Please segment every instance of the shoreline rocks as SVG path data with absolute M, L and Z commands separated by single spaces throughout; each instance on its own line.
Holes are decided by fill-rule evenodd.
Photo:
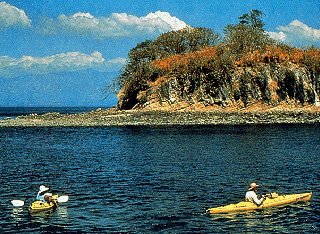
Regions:
M 48 113 L 40 115 L 32 114 L 25 116 L 19 116 L 15 119 L 8 119 L 0 120 L 0 127 L 86 127 L 131 126 L 178 126 L 201 125 L 245 125 L 260 124 L 264 125 L 277 124 L 320 124 L 320 110 L 314 110 L 306 108 L 288 109 L 274 109 L 249 111 L 245 110 L 213 110 L 205 111 L 201 110 L 183 111 L 155 110 L 139 110 L 121 111 L 114 108 L 109 109 L 98 109 L 94 111 L 84 113 L 72 114 Z

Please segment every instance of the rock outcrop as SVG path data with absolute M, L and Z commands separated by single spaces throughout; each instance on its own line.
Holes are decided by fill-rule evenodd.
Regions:
M 119 94 L 119 101 L 118 106 L 122 109 L 126 101 L 132 99 L 136 103 L 132 109 L 148 109 L 155 110 L 159 109 L 176 110 L 183 106 L 184 109 L 187 106 L 193 107 L 193 109 L 202 108 L 212 109 L 220 107 L 230 107 L 245 108 L 256 103 L 275 106 L 285 103 L 291 106 L 296 105 L 319 105 L 320 83 L 320 72 L 319 65 L 320 51 L 314 49 L 311 64 L 307 64 L 307 55 L 311 53 L 296 49 L 292 52 L 280 51 L 255 52 L 237 60 L 223 60 L 221 53 L 217 52 L 217 48 L 213 47 L 208 49 L 188 55 L 181 55 L 153 62 L 154 71 L 157 71 L 157 76 L 148 80 L 144 79 L 141 90 L 136 90 L 133 97 L 125 94 L 126 85 Z

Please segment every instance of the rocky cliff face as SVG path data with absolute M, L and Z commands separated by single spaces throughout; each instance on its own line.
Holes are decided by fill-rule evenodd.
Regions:
M 320 77 L 313 74 L 305 68 L 292 63 L 284 64 L 262 64 L 252 67 L 236 67 L 229 78 L 227 77 L 215 87 L 206 87 L 212 85 L 207 83 L 205 78 L 197 80 L 195 83 L 193 75 L 188 75 L 182 79 L 178 76 L 162 77 L 153 82 L 148 82 L 148 89 L 140 91 L 137 96 L 137 105 L 133 108 L 166 109 L 176 109 L 182 106 L 207 107 L 247 107 L 258 102 L 263 104 L 276 106 L 282 103 L 309 104 L 319 105 L 319 101 L 318 97 L 319 93 L 319 81 Z
M 299 105 L 313 105 L 318 106 L 319 102 L 320 84 L 320 74 L 319 67 L 314 61 L 318 62 L 320 53 L 319 51 L 313 56 L 310 64 L 307 64 L 307 58 L 306 53 L 297 50 L 287 54 L 277 48 L 277 52 L 258 52 L 248 55 L 249 59 L 243 58 L 236 60 L 226 60 L 218 53 L 216 48 L 211 48 L 201 52 L 197 52 L 190 55 L 177 56 L 169 58 L 165 60 L 152 62 L 157 75 L 152 74 L 153 78 L 144 80 L 143 88 L 135 92 L 133 97 L 124 96 L 126 85 L 119 95 L 119 104 L 120 108 L 128 98 L 134 98 L 136 103 L 132 109 L 170 109 L 175 110 L 184 108 L 188 106 L 194 109 L 228 107 L 247 108 L 256 103 L 260 103 L 264 105 L 275 106 L 285 103 Z

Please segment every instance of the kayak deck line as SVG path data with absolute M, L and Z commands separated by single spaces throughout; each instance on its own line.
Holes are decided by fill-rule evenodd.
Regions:
M 238 203 L 234 204 L 231 204 L 214 208 L 209 208 L 206 212 L 210 214 L 225 213 L 243 211 L 255 210 L 259 210 L 267 208 L 285 205 L 300 202 L 309 202 L 312 196 L 312 192 L 308 192 L 310 193 L 295 194 L 279 195 L 276 193 L 272 193 L 273 196 L 269 197 L 266 198 L 262 205 L 258 206 L 255 204 L 251 202 L 242 201 Z

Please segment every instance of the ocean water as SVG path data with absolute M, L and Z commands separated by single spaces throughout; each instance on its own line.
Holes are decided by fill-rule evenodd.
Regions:
M 1 164 L 0 209 L 0 233 L 178 233 L 319 233 L 320 229 L 320 136 L 319 125 L 275 125 L 271 126 L 220 126 L 162 127 L 46 128 L 0 128 L 0 160 Z M 282 194 L 299 193 L 313 191 L 313 196 L 311 202 L 258 211 L 207 216 L 205 209 L 237 202 L 243 200 L 248 184 L 253 181 L 260 183 L 259 193 L 276 192 Z M 48 185 L 54 193 L 70 196 L 70 200 L 51 212 L 28 213 L 28 205 L 34 200 L 40 184 Z M 26 204 L 23 208 L 13 208 L 10 201 L 14 199 L 25 200 Z

